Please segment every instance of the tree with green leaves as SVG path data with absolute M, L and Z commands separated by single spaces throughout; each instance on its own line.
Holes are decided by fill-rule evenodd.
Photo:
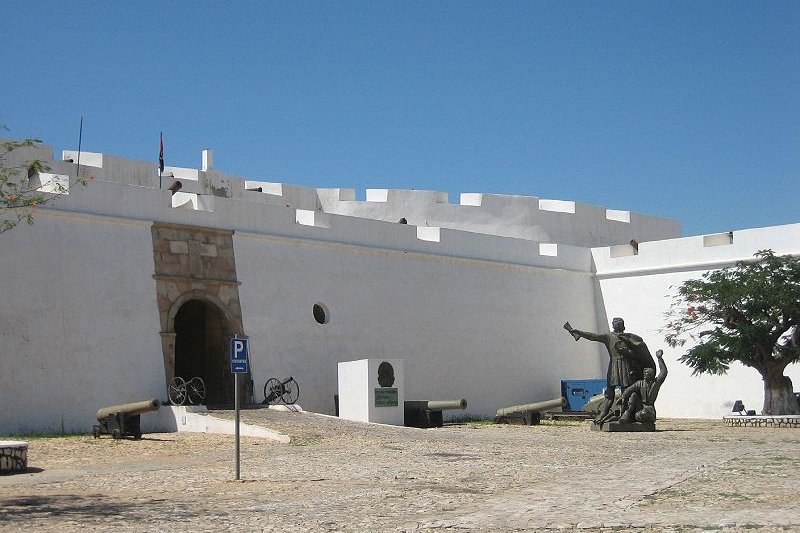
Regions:
M 683 347 L 689 340 L 692 346 L 679 360 L 692 368 L 694 375 L 704 374 L 721 375 L 727 372 L 731 363 L 735 361 L 759 371 L 764 383 L 763 415 L 800 414 L 800 405 L 794 395 L 791 379 L 783 373 L 788 365 L 800 360 L 800 258 L 786 255 L 780 256 L 768 249 L 756 253 L 753 260 L 739 261 L 733 266 L 704 273 L 701 278 L 686 281 L 678 288 L 666 317 L 665 340 L 672 347 Z
M 22 222 L 33 225 L 35 209 L 39 206 L 51 203 L 61 194 L 68 192 L 67 187 L 55 181 L 48 183 L 49 193 L 42 192 L 39 182 L 31 180 L 37 176 L 47 172 L 51 169 L 42 161 L 37 159 L 15 163 L 10 161 L 20 159 L 11 156 L 14 151 L 40 147 L 41 143 L 40 139 L 27 139 L 19 141 L 12 140 L 0 142 L 0 235 L 12 229 Z M 85 186 L 87 182 L 84 178 L 76 178 L 75 183 Z M 0 129 L 8 129 L 0 125 Z

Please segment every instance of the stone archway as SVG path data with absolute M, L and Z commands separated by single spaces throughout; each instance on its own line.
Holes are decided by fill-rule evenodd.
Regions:
M 210 405 L 234 403 L 234 394 L 230 366 L 227 355 L 228 341 L 233 333 L 223 312 L 216 306 L 208 301 L 193 299 L 182 304 L 174 318 L 175 348 L 175 359 L 174 374 L 188 380 L 196 376 L 201 377 L 206 385 L 206 404 Z
M 153 223 L 152 230 L 157 298 L 160 316 L 162 347 L 164 358 L 166 385 L 177 375 L 185 378 L 200 375 L 206 382 L 207 396 L 206 403 L 213 404 L 217 398 L 224 404 L 233 403 L 233 377 L 230 371 L 228 344 L 230 337 L 235 334 L 246 337 L 243 327 L 233 251 L 232 231 L 161 223 Z M 241 387 L 240 400 L 246 402 L 250 395 L 249 387 Z M 211 384 L 215 384 L 216 390 L 212 393 Z M 201 374 L 201 370 L 208 373 L 207 377 Z M 217 367 L 224 362 L 224 368 Z

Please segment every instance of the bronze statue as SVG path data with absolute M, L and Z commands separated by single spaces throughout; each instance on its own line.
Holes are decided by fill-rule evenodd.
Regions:
M 667 369 L 663 359 L 663 350 L 659 350 L 655 353 L 659 368 L 659 373 L 656 378 L 654 369 L 646 367 L 643 371 L 643 379 L 637 381 L 625 390 L 622 397 L 621 415 L 610 420 L 617 420 L 624 423 L 633 422 L 653 423 L 656 419 L 655 403 L 661 386 L 667 375 Z
M 591 333 L 572 328 L 568 321 L 564 327 L 577 341 L 581 338 L 603 343 L 606 347 L 610 358 L 607 373 L 607 387 L 604 395 L 605 399 L 598 416 L 594 419 L 594 423 L 599 425 L 606 421 L 614 401 L 616 387 L 620 387 L 623 392 L 637 381 L 643 378 L 643 371 L 646 367 L 655 370 L 655 364 L 643 339 L 637 335 L 624 332 L 625 327 L 623 318 L 616 317 L 612 321 L 612 331 L 608 333 Z

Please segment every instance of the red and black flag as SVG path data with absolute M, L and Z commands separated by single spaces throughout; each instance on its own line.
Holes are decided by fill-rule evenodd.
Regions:
M 164 132 L 160 133 L 160 140 L 159 163 L 159 172 L 163 174 L 164 168 L 164 150 L 163 137 L 163 133 Z

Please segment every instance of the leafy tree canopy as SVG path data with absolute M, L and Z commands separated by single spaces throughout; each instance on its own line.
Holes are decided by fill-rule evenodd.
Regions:
M 753 260 L 737 262 L 735 266 L 705 273 L 700 279 L 688 280 L 678 287 L 671 306 L 666 315 L 665 340 L 671 347 L 683 347 L 688 341 L 692 346 L 679 360 L 692 368 L 695 375 L 707 373 L 719 375 L 727 372 L 732 362 L 737 361 L 758 371 L 765 381 L 765 399 L 764 414 L 785 414 L 798 412 L 797 402 L 792 394 L 791 380 L 783 374 L 785 366 L 800 361 L 800 259 L 792 256 L 779 256 L 769 249 L 756 252 Z
M 20 141 L 6 141 L 0 142 L 0 235 L 12 229 L 22 222 L 33 225 L 34 219 L 34 213 L 37 206 L 54 202 L 60 193 L 66 193 L 68 189 L 59 183 L 50 183 L 50 189 L 54 194 L 41 192 L 36 183 L 31 184 L 31 178 L 39 174 L 49 172 L 50 168 L 41 160 L 30 160 L 18 165 L 9 163 L 10 155 L 16 150 L 39 147 L 42 142 L 38 139 L 27 139 Z M 84 178 L 76 178 L 75 183 L 85 186 L 87 182 Z M 0 130 L 8 130 L 4 126 L 0 125 Z

